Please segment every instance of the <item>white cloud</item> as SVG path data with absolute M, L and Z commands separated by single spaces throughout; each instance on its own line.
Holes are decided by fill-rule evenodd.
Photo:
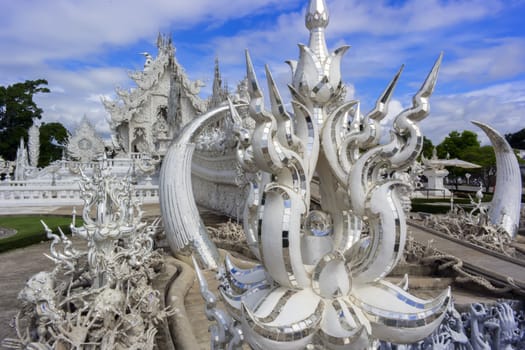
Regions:
M 44 112 L 42 121 L 46 122 L 59 121 L 65 125 L 68 130 L 73 131 L 79 124 L 83 116 L 86 115 L 99 132 L 106 134 L 109 132 L 109 126 L 106 120 L 108 116 L 100 101 L 100 96 L 110 96 L 114 97 L 114 87 L 119 84 L 125 86 L 129 83 L 129 78 L 124 70 L 116 68 L 92 68 L 75 72 L 56 70 L 48 70 L 46 74 L 51 92 L 47 94 L 39 94 L 35 96 L 35 100 L 40 107 L 43 108 Z
M 398 34 L 435 30 L 479 19 L 497 13 L 505 4 L 500 0 L 469 0 L 449 1 L 427 0 L 409 0 L 398 6 L 394 6 L 383 1 L 333 0 L 329 5 L 331 12 L 331 29 L 339 34 L 350 33 L 370 33 L 376 35 L 387 35 L 392 36 Z
M 503 134 L 519 131 L 524 127 L 524 115 L 525 101 L 514 98 L 518 96 L 525 96 L 525 81 L 518 81 L 513 83 L 493 85 L 481 90 L 472 91 L 461 94 L 433 96 L 431 100 L 431 115 L 421 122 L 424 134 L 436 144 L 440 143 L 451 131 L 456 130 L 460 131 L 468 129 L 477 133 L 483 144 L 489 144 L 488 140 L 482 131 L 470 123 L 474 119 L 488 124 Z
M 471 82 L 490 81 L 512 77 L 525 72 L 525 38 L 503 38 L 495 40 L 484 40 L 485 46 L 479 49 L 459 49 L 460 57 L 455 61 L 449 63 L 443 67 L 442 74 L 444 79 L 451 80 L 465 79 Z
M 140 0 L 58 0 L 49 2 L 29 1 L 5 1 L 0 12 L 0 53 L 0 85 L 43 77 L 49 80 L 52 93 L 39 96 L 37 100 L 44 110 L 44 121 L 60 120 L 71 130 L 86 113 L 100 131 L 108 132 L 106 116 L 98 96 L 103 95 L 112 96 L 115 86 L 129 87 L 132 81 L 126 77 L 126 70 L 137 68 L 124 63 L 109 63 L 105 61 L 110 52 L 143 42 L 154 42 L 158 31 L 172 32 L 178 56 L 191 55 L 185 68 L 192 79 L 209 78 L 205 91 L 210 91 L 214 56 L 219 55 L 224 80 L 233 88 L 245 76 L 244 49 L 249 47 L 262 87 L 266 88 L 263 64 L 268 63 L 286 101 L 290 71 L 284 60 L 298 58 L 297 42 L 307 42 L 308 34 L 304 26 L 304 13 L 296 10 L 300 4 L 306 5 L 306 0 L 194 0 L 189 2 L 168 0 L 157 0 L 154 5 Z M 525 39 L 513 37 L 499 37 L 488 29 L 483 32 L 469 28 L 469 24 L 498 16 L 505 11 L 509 12 L 520 1 L 506 2 L 499 0 L 409 0 L 394 6 L 385 1 L 327 0 L 332 20 L 326 34 L 331 49 L 347 43 L 353 45 L 342 64 L 343 77 L 349 88 L 349 97 L 374 95 L 380 92 L 402 63 L 408 64 L 390 106 L 388 121 L 408 102 L 411 94 L 417 89 L 439 51 L 446 50 L 439 83 L 432 101 L 432 114 L 421 124 L 434 142 L 440 142 L 451 130 L 470 128 L 469 120 L 475 119 L 488 122 L 504 132 L 515 131 L 520 123 L 519 106 L 524 103 L 525 89 L 512 83 L 494 84 L 504 79 L 515 82 L 525 70 Z M 276 13 L 264 23 L 256 22 L 225 35 L 215 29 L 228 20 L 245 18 L 254 13 Z M 177 36 L 180 29 L 200 31 L 203 39 L 194 42 L 184 37 L 180 49 Z M 384 84 L 370 93 L 366 89 L 371 78 Z M 74 61 L 73 68 L 61 68 L 61 63 Z M 361 108 L 369 108 L 375 101 L 366 99 Z M 454 95 L 448 92 L 451 86 L 464 93 Z M 471 84 L 464 88 L 464 80 Z M 492 81 L 492 86 L 481 85 Z
M 170 1 L 164 0 L 153 3 L 137 0 L 79 0 L 75 1 L 63 0 L 49 1 L 22 1 L 10 2 L 3 8 L 0 20 L 3 26 L 0 36 L 0 52 L 12 52 L 11 56 L 7 55 L 0 56 L 0 63 L 4 64 L 13 59 L 29 64 L 54 59 L 85 59 L 87 54 L 96 54 L 110 45 L 124 45 L 151 38 L 161 29 L 175 30 L 188 28 L 197 24 L 206 25 L 217 21 L 221 22 L 270 9 L 281 9 L 289 7 L 300 0 L 281 2 L 277 0 L 236 0 L 222 1 L 212 0 Z

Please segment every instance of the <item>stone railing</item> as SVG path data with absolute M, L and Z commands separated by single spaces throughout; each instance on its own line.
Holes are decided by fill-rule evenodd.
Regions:
M 244 186 L 238 186 L 237 161 L 234 152 L 220 155 L 209 152 L 196 152 L 194 155 L 192 169 L 194 194 L 198 205 L 238 218 L 242 215 Z M 25 181 L 5 180 L 0 182 L 0 208 L 25 206 L 81 205 L 83 202 L 78 184 L 78 176 L 69 177 L 55 180 L 51 178 L 33 179 Z M 135 185 L 135 193 L 137 197 L 143 198 L 143 203 L 157 203 L 159 199 L 159 192 L 158 185 L 150 182 L 143 184 Z M 98 162 L 91 162 L 85 163 L 70 161 L 62 163 L 62 167 L 82 168 L 89 175 Z M 105 164 L 112 169 L 128 167 L 134 162 L 129 159 L 108 159 Z M 135 154 L 134 159 L 141 159 L 141 154 Z
M 21 188 L 32 187 L 43 187 L 47 186 L 60 187 L 78 187 L 78 179 L 73 177 L 69 178 L 71 179 L 53 181 L 52 179 L 37 179 L 33 180 L 33 179 L 25 181 L 9 180 L 5 180 L 0 183 L 0 188 L 4 188 L 7 187 L 13 189 L 13 190 Z
M 83 201 L 80 195 L 80 189 L 78 184 L 62 185 L 58 185 L 54 186 L 49 184 L 37 185 L 31 183 L 27 184 L 20 184 L 12 185 L 12 183 L 8 186 L 0 186 L 0 207 L 29 206 L 78 205 L 82 205 Z M 158 203 L 158 185 L 136 185 L 134 192 L 137 197 L 142 198 L 143 203 Z

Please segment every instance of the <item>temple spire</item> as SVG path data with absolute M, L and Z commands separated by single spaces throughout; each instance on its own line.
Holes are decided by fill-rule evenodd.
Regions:
M 218 57 L 216 57 L 215 60 L 214 77 L 212 89 L 212 94 L 210 103 L 210 107 L 216 107 L 226 100 L 227 94 L 227 90 L 223 87 L 223 83 L 220 70 Z
M 215 59 L 214 73 L 213 90 L 214 93 L 219 93 L 221 88 L 222 88 L 222 81 L 219 64 L 219 60 L 217 56 Z
M 306 27 L 310 32 L 309 48 L 317 55 L 321 62 L 324 62 L 328 54 L 325 37 L 325 29 L 328 25 L 329 21 L 329 15 L 325 0 L 310 0 L 306 13 L 305 22 Z

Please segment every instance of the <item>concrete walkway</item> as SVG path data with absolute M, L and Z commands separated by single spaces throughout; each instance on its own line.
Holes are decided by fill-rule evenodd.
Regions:
M 520 285 L 525 285 L 525 268 L 521 265 L 506 261 L 481 251 L 455 242 L 446 238 L 431 233 L 413 225 L 409 225 L 409 229 L 416 241 L 425 244 L 432 240 L 432 247 L 444 253 L 452 255 L 461 258 L 465 264 L 474 267 L 480 271 L 483 271 L 494 276 L 509 277 L 513 279 Z

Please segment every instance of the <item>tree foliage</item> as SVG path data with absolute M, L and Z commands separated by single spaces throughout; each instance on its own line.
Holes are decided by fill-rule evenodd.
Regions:
M 476 133 L 466 130 L 462 132 L 453 131 L 436 147 L 439 158 L 443 159 L 447 158 L 454 159 L 459 159 L 481 166 L 481 168 L 473 169 L 466 169 L 455 167 L 448 167 L 449 177 L 457 184 L 458 177 L 464 177 L 466 173 L 472 174 L 472 179 L 479 180 L 486 188 L 490 184 L 492 179 L 490 178 L 496 163 L 494 152 L 492 146 L 485 146 L 481 147 Z
M 43 123 L 40 127 L 40 148 L 39 167 L 44 167 L 56 160 L 61 159 L 63 150 L 67 143 L 70 134 L 62 124 L 57 122 L 53 122 L 51 123 Z
M 523 129 L 519 131 L 514 133 L 510 133 L 505 135 L 506 140 L 508 141 L 511 147 L 518 149 L 525 150 L 525 128 L 523 128 Z
M 495 185 L 496 171 L 496 157 L 492 146 L 481 146 L 476 133 L 467 130 L 460 133 L 457 131 L 452 131 L 437 147 L 438 158 L 444 159 L 448 154 L 450 158 L 455 158 L 469 162 L 481 166 L 481 168 L 473 169 L 463 169 L 455 167 L 451 167 L 447 168 L 453 181 L 460 177 L 464 177 L 466 173 L 470 173 L 473 179 L 477 179 L 487 188 Z M 525 129 L 513 134 L 507 134 L 505 137 L 511 146 L 517 148 L 520 142 L 525 143 Z
M 454 131 L 450 132 L 448 136 L 437 147 L 437 154 L 439 158 L 444 159 L 448 157 L 452 159 L 455 158 L 462 159 L 461 153 L 469 148 L 476 149 L 480 147 L 480 142 L 477 138 L 477 134 L 468 130 L 466 130 L 461 133 Z
M 42 78 L 37 80 L 27 80 L 22 83 L 16 83 L 5 87 L 0 85 L 0 156 L 7 160 L 14 160 L 16 156 L 16 152 L 21 136 L 27 141 L 28 134 L 28 130 L 33 124 L 33 120 L 41 118 L 43 110 L 37 106 L 33 99 L 34 95 L 38 93 L 47 93 L 51 91 L 46 87 L 47 81 Z

